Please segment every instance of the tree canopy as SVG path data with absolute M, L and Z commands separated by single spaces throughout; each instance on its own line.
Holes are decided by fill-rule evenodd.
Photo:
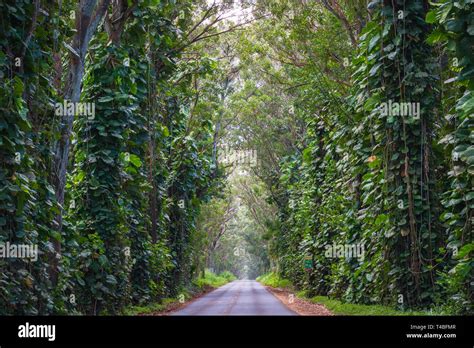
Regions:
M 254 278 L 271 270 L 313 295 L 325 295 L 351 303 L 391 305 L 402 310 L 435 308 L 450 314 L 473 313 L 473 223 L 474 5 L 473 0 L 407 0 L 255 1 L 93 0 L 70 1 L 7 0 L 0 2 L 0 241 L 5 252 L 7 245 L 38 246 L 38 258 L 0 257 L 0 314 L 120 314 L 127 306 L 145 304 L 178 294 L 208 268 L 218 272 L 229 271 L 241 278 Z

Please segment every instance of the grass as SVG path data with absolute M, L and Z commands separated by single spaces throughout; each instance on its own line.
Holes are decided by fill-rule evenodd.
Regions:
M 152 303 L 148 305 L 144 306 L 133 306 L 125 308 L 123 312 L 124 315 L 135 316 L 141 314 L 148 314 L 156 312 L 160 312 L 165 311 L 168 307 L 170 305 L 176 302 L 178 302 L 178 299 L 174 298 L 163 298 L 160 303 Z
M 379 316 L 383 315 L 392 316 L 406 316 L 429 315 L 438 315 L 443 313 L 435 313 L 428 311 L 404 311 L 398 310 L 392 307 L 380 305 L 368 305 L 345 303 L 339 300 L 330 298 L 326 296 L 320 296 L 308 297 L 305 291 L 301 291 L 296 294 L 300 298 L 315 303 L 322 304 L 336 315 L 344 315 L 348 316 L 352 315 L 369 316 Z M 279 277 L 276 273 L 271 272 L 256 278 L 260 282 L 264 285 L 272 287 L 292 289 L 294 288 L 290 281 Z
M 222 286 L 231 281 L 235 280 L 236 278 L 232 273 L 228 272 L 223 272 L 218 275 L 217 275 L 213 273 L 206 269 L 204 277 L 200 277 L 198 278 L 193 282 L 197 287 L 202 289 L 209 286 L 215 288 Z
M 369 316 L 406 316 L 429 315 L 431 314 L 429 312 L 415 311 L 401 311 L 388 306 L 378 305 L 367 305 L 347 303 L 335 299 L 331 299 L 326 296 L 317 296 L 310 298 L 305 296 L 304 292 L 299 292 L 297 296 L 318 304 L 322 304 L 336 315 L 344 315 L 348 316 L 352 315 Z
M 279 277 L 276 273 L 270 272 L 255 279 L 264 285 L 277 288 L 291 288 L 292 286 L 291 282 L 289 280 L 285 279 Z
M 178 303 L 183 299 L 188 300 L 207 289 L 212 288 L 217 288 L 227 283 L 236 279 L 236 278 L 231 272 L 223 272 L 218 275 L 206 270 L 203 278 L 202 276 L 194 280 L 191 286 L 187 289 L 181 291 L 179 296 L 175 298 L 162 298 L 159 302 L 155 302 L 142 306 L 131 306 L 124 309 L 123 313 L 124 315 L 135 316 L 141 314 L 147 314 L 166 311 L 170 307 Z

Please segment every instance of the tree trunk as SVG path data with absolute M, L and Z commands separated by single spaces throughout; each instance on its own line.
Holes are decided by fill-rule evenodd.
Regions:
M 65 90 L 64 99 L 74 103 L 79 102 L 81 93 L 82 81 L 85 65 L 85 57 L 88 49 L 89 43 L 99 24 L 103 18 L 111 0 L 81 0 L 76 13 L 76 33 L 74 36 L 72 46 L 67 47 L 71 51 L 70 67 Z M 56 199 L 60 207 L 60 212 L 56 217 L 54 223 L 54 228 L 61 233 L 62 227 L 62 219 L 64 206 L 65 186 L 67 168 L 69 157 L 70 138 L 72 130 L 74 115 L 69 113 L 61 117 L 60 131 L 61 135 L 59 140 L 55 145 L 54 153 L 53 176 L 51 179 L 55 192 Z M 58 274 L 58 264 L 61 253 L 61 240 L 53 239 L 52 241 L 55 253 L 51 257 L 50 275 L 53 285 L 57 284 Z

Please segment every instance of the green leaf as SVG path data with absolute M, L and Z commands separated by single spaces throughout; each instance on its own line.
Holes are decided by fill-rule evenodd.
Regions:
M 426 39 L 426 41 L 427 43 L 432 45 L 445 40 L 447 39 L 447 35 L 439 29 L 437 29 L 430 33 Z
M 430 24 L 432 24 L 436 22 L 436 12 L 435 10 L 431 10 L 426 14 L 425 21 Z
M 141 167 L 142 163 L 140 159 L 137 155 L 133 154 L 130 154 L 129 159 L 129 160 L 134 166 L 138 168 Z
M 14 96 L 21 97 L 24 90 L 24 84 L 20 77 L 19 76 L 15 76 L 14 79 Z
M 106 103 L 112 101 L 114 98 L 111 96 L 104 96 L 106 97 L 102 97 L 98 99 L 98 102 L 101 103 Z
M 452 20 L 448 20 L 445 25 L 447 30 L 450 31 L 457 33 L 461 31 L 463 26 L 463 21 L 459 20 L 454 20 L 454 19 Z
M 470 253 L 474 251 L 474 243 L 470 243 L 465 245 L 458 251 L 457 258 L 461 259 L 468 255 Z
M 106 282 L 110 284 L 114 284 L 113 285 L 117 284 L 117 282 L 116 278 L 112 275 L 107 275 L 106 278 Z

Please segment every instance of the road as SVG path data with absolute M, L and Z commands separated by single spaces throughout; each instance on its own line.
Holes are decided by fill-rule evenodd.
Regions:
M 281 315 L 297 315 L 284 305 L 258 282 L 251 280 L 236 280 L 225 285 L 199 298 L 182 309 L 175 312 L 171 315 L 270 315 L 274 316 Z

